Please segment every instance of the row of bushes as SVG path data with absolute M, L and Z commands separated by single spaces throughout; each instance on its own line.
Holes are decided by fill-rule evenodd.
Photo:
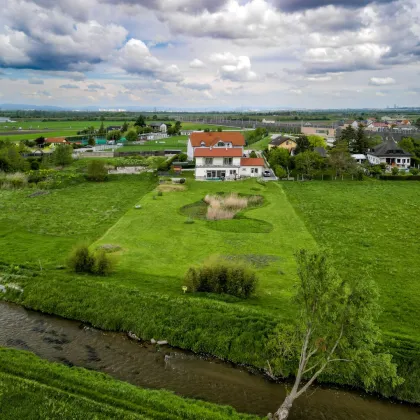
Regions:
M 418 175 L 383 175 L 379 177 L 381 180 L 390 181 L 420 181 L 420 176 Z
M 96 252 L 91 252 L 86 244 L 81 244 L 74 248 L 68 260 L 68 265 L 71 270 L 77 273 L 85 273 L 105 276 L 110 274 L 113 270 L 114 266 L 114 260 L 108 255 L 104 249 L 97 250 Z

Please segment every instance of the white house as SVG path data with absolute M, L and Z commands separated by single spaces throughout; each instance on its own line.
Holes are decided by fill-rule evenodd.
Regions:
M 367 156 L 363 154 L 352 154 L 351 156 L 357 163 L 361 164 L 363 163 L 367 160 Z
M 193 160 L 195 156 L 194 152 L 195 149 L 204 147 L 209 148 L 237 148 L 241 150 L 241 157 L 243 153 L 243 148 L 245 145 L 245 140 L 243 135 L 239 132 L 192 132 L 189 137 L 187 149 L 187 155 L 189 160 Z
M 370 163 L 375 165 L 379 164 L 384 163 L 391 167 L 405 168 L 409 168 L 411 165 L 411 154 L 403 150 L 395 141 L 391 136 L 385 142 L 377 146 L 371 151 L 367 153 L 367 157 Z
M 386 123 L 380 122 L 372 122 L 371 124 L 367 125 L 366 129 L 367 131 L 378 132 L 384 131 L 388 129 L 389 127 L 390 126 Z

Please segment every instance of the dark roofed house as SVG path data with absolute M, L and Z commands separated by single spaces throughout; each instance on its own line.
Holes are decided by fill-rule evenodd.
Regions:
M 151 122 L 147 125 L 151 128 L 156 131 L 161 131 L 159 132 L 166 133 L 167 131 L 168 125 L 162 122 L 161 122 L 153 121 L 155 122 Z
M 368 160 L 372 164 L 379 164 L 384 163 L 392 167 L 405 168 L 409 168 L 411 165 L 411 154 L 402 149 L 398 144 L 392 137 L 388 137 L 383 143 L 373 148 L 373 150 L 367 153 Z
M 106 130 L 107 132 L 116 131 L 120 131 L 122 128 L 122 126 L 108 126 L 107 128 L 106 126 Z
M 268 146 L 268 149 L 271 150 L 272 148 L 276 148 L 278 147 L 286 149 L 290 152 L 294 149 L 295 149 L 297 145 L 295 141 L 292 139 L 288 137 L 282 136 L 276 136 L 278 137 L 273 137 L 271 141 Z

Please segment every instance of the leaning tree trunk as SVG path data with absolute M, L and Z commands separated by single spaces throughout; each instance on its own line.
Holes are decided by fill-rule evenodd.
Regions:
M 290 413 L 290 411 L 292 407 L 294 399 L 290 397 L 290 395 L 286 397 L 284 401 L 280 407 L 274 414 L 275 415 L 269 416 L 269 420 L 283 420 L 287 419 Z

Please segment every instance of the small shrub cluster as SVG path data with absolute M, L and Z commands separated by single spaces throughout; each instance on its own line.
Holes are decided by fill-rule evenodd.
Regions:
M 200 268 L 191 267 L 188 271 L 185 277 L 185 285 L 190 292 L 207 292 L 221 294 L 227 294 L 242 298 L 249 298 L 255 293 L 258 282 L 258 278 L 255 272 L 244 264 L 237 262 L 222 260 L 210 260 Z
M 90 162 L 89 163 L 87 169 L 87 179 L 91 181 L 100 182 L 107 180 L 108 176 L 108 170 L 106 165 L 105 162 L 98 160 L 94 160 Z
M 0 189 L 4 189 L 7 190 L 24 188 L 28 183 L 28 178 L 25 174 L 20 172 L 12 173 L 8 173 L 0 172 Z
M 89 250 L 88 245 L 82 244 L 75 247 L 69 257 L 67 262 L 70 269 L 77 273 L 86 273 L 100 275 L 104 276 L 109 274 L 113 271 L 114 265 L 113 261 L 107 254 L 106 249 L 100 249 L 93 253 Z

